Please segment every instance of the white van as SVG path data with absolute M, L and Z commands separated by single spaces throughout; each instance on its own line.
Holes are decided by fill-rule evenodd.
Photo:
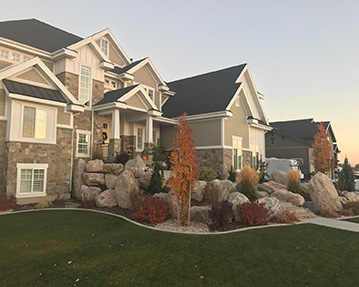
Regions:
M 272 173 L 277 170 L 282 171 L 287 173 L 290 170 L 298 170 L 300 174 L 300 178 L 303 179 L 304 177 L 300 169 L 298 161 L 295 159 L 281 159 L 273 157 L 266 159 L 267 167 L 267 173 L 270 177 Z

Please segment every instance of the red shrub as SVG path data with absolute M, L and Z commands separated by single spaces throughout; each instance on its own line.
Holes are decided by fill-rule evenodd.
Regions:
M 269 219 L 269 215 L 264 203 L 252 203 L 248 202 L 243 204 L 238 207 L 238 211 L 242 222 L 251 226 L 262 225 L 267 224 Z
M 153 197 L 146 194 L 143 198 L 139 198 L 135 200 L 133 205 L 134 207 L 134 212 L 131 214 L 131 218 L 143 222 L 148 222 L 152 224 L 157 223 L 161 223 L 165 221 L 169 213 L 168 206 L 164 202 L 164 201 L 159 198 Z
M 233 222 L 234 216 L 233 212 L 232 205 L 226 201 L 223 201 L 216 205 L 213 205 L 210 211 L 209 212 L 209 216 L 211 220 L 211 224 L 209 226 L 211 230 L 216 230 L 227 229 L 232 222 Z
M 5 211 L 10 210 L 14 208 L 16 204 L 16 197 L 14 195 L 10 195 L 8 198 L 6 195 L 0 195 L 0 211 Z

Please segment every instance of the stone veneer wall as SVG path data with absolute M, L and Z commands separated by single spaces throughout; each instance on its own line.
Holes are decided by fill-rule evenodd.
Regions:
M 6 188 L 5 173 L 6 159 L 5 161 L 6 155 L 6 145 L 5 140 L 6 134 L 7 122 L 5 121 L 0 121 L 0 195 L 6 193 Z
M 121 139 L 110 139 L 109 147 L 108 150 L 109 156 L 109 160 L 112 161 L 114 160 L 116 156 L 116 152 L 119 153 L 120 153 L 121 149 Z
M 70 197 L 71 163 L 72 129 L 57 128 L 57 145 L 32 143 L 14 142 L 6 142 L 7 154 L 7 159 L 6 157 L 7 167 L 6 179 L 7 185 L 7 194 L 16 194 L 17 174 L 17 163 L 33 163 L 48 164 L 47 175 L 46 197 L 23 199 L 18 199 L 18 203 L 37 202 L 45 200 L 52 200 L 56 198 L 58 194 L 63 195 L 65 199 Z

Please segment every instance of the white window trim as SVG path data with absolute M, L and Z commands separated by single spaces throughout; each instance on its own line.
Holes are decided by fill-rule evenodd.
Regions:
M 136 132 L 135 137 L 136 135 L 136 151 L 138 152 L 142 152 L 144 149 L 145 133 L 146 129 L 145 128 L 141 126 L 137 126 L 135 130 Z M 138 147 L 138 130 L 141 129 L 142 129 L 142 147 L 140 150 Z
M 93 77 L 92 79 L 93 68 L 92 67 L 85 64 L 80 64 L 79 76 L 78 91 L 78 101 L 80 101 L 81 85 L 81 78 L 82 76 L 81 71 L 82 67 L 84 67 L 90 69 L 90 82 L 89 93 L 90 91 L 89 97 L 89 101 L 88 99 L 89 105 L 84 107 L 86 108 L 84 109 L 91 109 L 92 105 L 92 85 L 93 85 L 92 81 Z
M 142 84 L 141 84 L 144 88 L 149 98 L 154 102 L 155 102 L 155 95 L 156 89 L 152 87 Z M 150 89 L 153 93 L 153 99 L 151 99 L 148 92 Z
M 47 174 L 48 164 L 32 164 L 18 163 L 17 166 L 17 176 L 16 197 L 19 198 L 23 198 L 38 197 L 42 197 L 46 196 L 47 178 Z M 36 169 L 40 169 L 44 170 L 44 192 L 40 192 L 20 193 L 21 172 L 22 169 L 32 169 L 32 170 Z
M 92 149 L 91 142 L 91 131 L 80 130 L 76 130 L 76 151 L 75 156 L 77 157 L 86 158 L 90 158 L 91 152 L 91 147 Z M 88 153 L 86 154 L 82 153 L 78 153 L 78 146 L 79 134 L 84 134 L 89 136 L 88 149 Z
M 234 144 L 234 140 L 241 141 L 242 145 L 242 148 L 241 149 L 235 148 L 241 151 L 241 162 L 240 166 L 243 167 L 243 138 L 241 137 L 236 136 L 232 136 L 232 165 L 234 169 L 234 149 L 235 151 Z M 236 169 L 236 172 L 240 171 L 242 169 Z
M 108 57 L 109 57 L 109 41 L 107 39 L 103 39 L 103 37 L 100 41 L 100 47 L 102 52 Z M 103 41 L 107 42 L 107 49 L 106 54 L 103 50 Z

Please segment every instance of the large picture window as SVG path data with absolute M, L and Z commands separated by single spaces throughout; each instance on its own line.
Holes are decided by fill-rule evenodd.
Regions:
M 39 108 L 24 106 L 23 126 L 22 135 L 24 137 L 29 138 L 46 139 L 47 121 L 47 111 Z
M 141 151 L 143 150 L 143 130 L 142 128 L 138 128 L 137 131 L 137 139 L 136 150 Z
M 80 81 L 79 99 L 80 103 L 86 106 L 90 106 L 91 102 L 91 68 L 85 66 L 81 66 Z
M 48 164 L 22 164 L 18 163 L 17 166 L 17 197 L 25 197 L 46 196 L 46 186 L 47 172 Z
M 257 166 L 259 158 L 259 145 L 257 144 L 252 144 L 250 145 L 251 153 L 251 166 L 253 169 L 257 169 Z
M 242 139 L 237 137 L 233 137 L 233 166 L 235 171 L 238 170 L 240 170 L 242 167 Z

